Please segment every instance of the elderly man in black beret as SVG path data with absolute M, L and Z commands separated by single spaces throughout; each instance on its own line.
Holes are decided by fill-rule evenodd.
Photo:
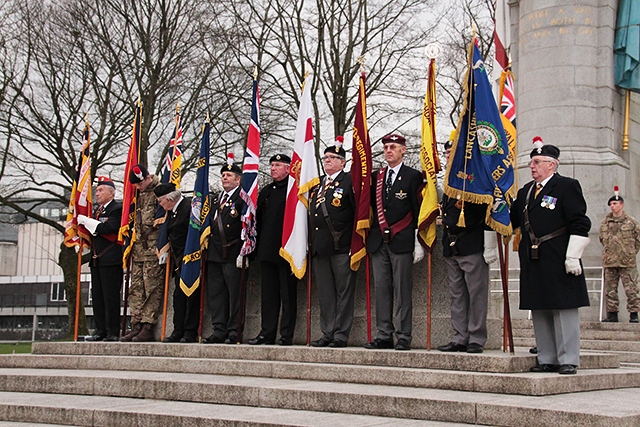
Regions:
M 531 368 L 531 372 L 558 372 L 562 374 L 575 374 L 580 360 L 580 334 L 579 307 L 590 305 L 580 258 L 589 241 L 590 220 L 586 215 L 587 206 L 579 182 L 574 179 L 562 176 L 558 172 L 560 150 L 552 145 L 543 145 L 541 137 L 535 137 L 529 165 L 533 180 L 520 189 L 512 206 L 511 217 L 513 228 L 520 227 L 522 238 L 519 246 L 520 272 L 520 309 L 531 310 L 538 355 L 538 365 Z
M 261 273 L 261 331 L 257 336 L 247 342 L 252 345 L 275 344 L 278 330 L 278 318 L 280 317 L 280 332 L 281 336 L 276 343 L 280 345 L 292 345 L 297 313 L 297 279 L 292 273 L 289 263 L 278 254 L 282 245 L 283 225 L 290 164 L 292 159 L 283 154 L 276 154 L 270 158 L 270 172 L 273 182 L 261 190 L 259 194 L 256 214 L 257 228 L 257 246 L 255 251 L 257 259 L 260 263 Z

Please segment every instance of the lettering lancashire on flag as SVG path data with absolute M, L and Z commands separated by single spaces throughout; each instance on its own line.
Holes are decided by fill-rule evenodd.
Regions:
M 242 172 L 242 180 L 240 196 L 243 200 L 245 205 L 242 215 L 242 225 L 241 238 L 244 242 L 240 252 L 241 256 L 246 256 L 255 250 L 256 243 L 256 210 L 258 194 L 258 175 L 260 151 L 260 123 L 259 119 L 260 101 L 259 87 L 257 79 L 253 79 L 253 88 L 251 117 Z
M 176 189 L 180 189 L 181 174 L 183 131 L 181 126 L 180 117 L 180 106 L 178 105 L 176 109 L 175 126 L 161 170 L 161 183 L 167 183 L 172 182 L 176 185 Z M 159 258 L 169 250 L 168 227 L 165 210 L 158 204 L 157 211 L 155 217 L 154 226 L 159 227 L 159 232 L 156 247 L 156 254 Z
M 81 238 L 85 247 L 90 249 L 91 243 L 91 235 L 82 225 L 78 225 L 77 220 L 77 215 L 84 215 L 92 218 L 92 189 L 91 168 L 90 145 L 90 128 L 88 122 L 85 121 L 85 126 L 83 132 L 83 140 L 76 171 L 72 187 L 67 215 L 65 222 L 64 243 L 67 247 L 79 246 Z
M 366 97 L 366 74 L 362 72 L 359 84 L 359 93 L 356 107 L 352 143 L 352 163 L 351 172 L 355 203 L 354 229 L 352 235 L 350 257 L 350 266 L 352 270 L 357 271 L 362 260 L 366 255 L 366 239 L 370 226 L 370 211 L 372 160 L 370 141 L 367 122 Z
M 509 213 L 509 207 L 514 196 L 514 174 L 513 165 L 510 159 L 508 143 L 482 58 L 474 39 L 469 48 L 469 68 L 466 76 L 467 86 L 465 92 L 465 102 L 457 129 L 457 141 L 452 148 L 450 164 L 446 171 L 444 192 L 450 197 L 457 198 L 467 202 L 488 204 L 485 222 L 494 230 L 505 236 L 511 236 L 512 230 Z
M 132 246 L 136 240 L 135 228 L 134 228 L 136 212 L 136 188 L 130 183 L 128 178 L 131 170 L 138 163 L 139 155 L 139 139 L 141 134 L 142 118 L 142 103 L 138 100 L 134 118 L 131 140 L 124 173 L 123 200 L 123 205 L 120 229 L 118 235 L 118 243 L 123 245 L 123 268 L 127 268 L 129 256 L 131 252 Z
M 420 156 L 423 173 L 423 177 L 426 181 L 422 191 L 422 200 L 418 220 L 418 236 L 427 249 L 431 251 L 436 238 L 436 218 L 439 212 L 437 189 L 437 174 L 441 169 L 438 153 L 435 133 L 436 119 L 435 113 L 436 109 L 435 64 L 435 59 L 432 58 L 429 65 L 427 86 L 424 104 L 422 114 L 422 143 L 420 152 Z
M 192 199 L 190 218 L 180 278 L 180 287 L 186 296 L 191 296 L 200 284 L 202 252 L 207 247 L 210 230 L 210 215 L 209 184 L 208 180 L 209 170 L 210 130 L 210 124 L 208 119 L 204 126 L 194 190 L 194 195 Z
M 300 279 L 304 276 L 306 269 L 306 258 L 308 247 L 308 208 L 309 192 L 314 186 L 319 184 L 319 178 L 315 153 L 312 117 L 311 84 L 306 84 L 306 77 L 303 86 L 295 134 L 294 149 L 291 161 L 288 183 L 283 226 L 282 244 L 280 255 L 288 261 L 295 276 Z

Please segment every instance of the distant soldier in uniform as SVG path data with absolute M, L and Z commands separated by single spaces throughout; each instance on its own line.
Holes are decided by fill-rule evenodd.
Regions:
M 261 330 L 258 336 L 248 341 L 250 345 L 274 344 L 278 330 L 278 320 L 280 316 L 280 332 L 281 336 L 276 343 L 280 345 L 292 345 L 297 313 L 297 278 L 292 274 L 290 264 L 278 254 L 282 244 L 282 237 L 285 207 L 289 174 L 290 158 L 283 154 L 276 154 L 270 158 L 270 172 L 273 182 L 262 189 L 259 194 L 256 215 L 257 236 L 256 257 L 260 261 L 261 277 Z
M 312 267 L 318 288 L 318 296 L 320 304 L 320 327 L 323 335 L 317 340 L 310 342 L 313 347 L 346 347 L 353 319 L 355 283 L 356 274 L 350 267 L 350 250 L 355 210 L 355 202 L 351 179 L 351 175 L 343 170 L 346 163 L 345 151 L 342 147 L 343 137 L 338 135 L 335 146 L 325 148 L 323 162 L 326 175 L 322 178 L 321 183 L 313 190 L 309 206 L 310 210 Z
M 538 355 L 538 365 L 531 368 L 531 372 L 558 372 L 562 374 L 576 374 L 580 358 L 580 330 L 579 307 L 589 305 L 586 283 L 580 259 L 589 241 L 588 233 L 592 224 L 586 214 L 587 206 L 579 181 L 557 174 L 560 150 L 552 145 L 543 145 L 541 137 L 535 137 L 529 165 L 533 180 L 520 189 L 512 206 L 511 218 L 514 228 L 520 227 L 522 238 L 519 246 L 520 272 L 520 310 L 531 310 Z
M 382 138 L 384 155 L 388 166 L 374 172 L 372 176 L 372 199 L 373 221 L 367 241 L 367 252 L 371 254 L 372 267 L 375 289 L 377 335 L 375 339 L 364 346 L 368 349 L 394 349 L 393 334 L 397 337 L 395 350 L 410 350 L 412 337 L 412 264 L 417 262 L 424 256 L 424 252 L 417 238 L 417 224 L 419 212 L 418 194 L 422 181 L 422 173 L 403 164 L 403 157 L 406 151 L 406 139 L 400 134 L 390 134 Z
M 222 343 L 235 344 L 238 338 L 237 330 L 240 293 L 240 286 L 242 259 L 240 252 L 243 243 L 240 237 L 242 229 L 242 221 L 241 216 L 244 206 L 244 202 L 240 195 L 242 170 L 229 158 L 228 163 L 221 168 L 221 177 L 223 190 L 212 204 L 210 212 L 211 218 L 211 231 L 207 253 L 207 277 L 208 295 L 213 332 L 210 337 L 203 339 L 203 343 L 210 344 Z
M 131 169 L 129 176 L 129 182 L 137 189 L 135 226 L 136 239 L 133 245 L 132 250 L 131 284 L 129 290 L 129 306 L 131 313 L 131 330 L 119 340 L 126 342 L 131 341 L 140 342 L 154 341 L 154 328 L 162 297 L 164 281 L 164 266 L 160 265 L 155 252 L 158 230 L 154 225 L 155 217 L 157 210 L 157 201 L 153 190 L 160 184 L 157 176 L 150 174 L 144 165 L 138 164 Z
M 190 200 L 183 197 L 182 193 L 177 190 L 174 183 L 165 183 L 157 186 L 154 190 L 158 202 L 167 213 L 168 229 L 168 235 L 171 257 L 170 263 L 175 283 L 175 287 L 173 295 L 173 331 L 171 335 L 165 338 L 162 342 L 173 343 L 171 342 L 190 343 L 196 342 L 199 323 L 200 287 L 188 297 L 180 287 L 180 275 L 189 225 L 191 206 Z
M 607 201 L 611 211 L 601 223 L 599 235 L 599 239 L 603 246 L 602 263 L 604 270 L 604 284 L 605 288 L 607 317 L 603 322 L 618 322 L 619 301 L 618 294 L 618 284 L 621 279 L 627 298 L 627 309 L 630 314 L 630 323 L 638 323 L 638 312 L 640 308 L 640 299 L 638 295 L 638 274 L 636 260 L 637 254 L 640 249 L 640 225 L 635 219 L 624 212 L 624 200 L 619 194 L 617 185 L 614 190 L 614 195 Z
M 90 341 L 117 341 L 120 333 L 120 293 L 122 285 L 122 247 L 117 241 L 122 212 L 122 205 L 115 200 L 115 183 L 110 179 L 101 175 L 98 179 L 95 194 L 97 207 L 92 219 L 82 215 L 78 215 L 78 224 L 83 225 L 93 235 L 92 240 L 91 280 L 92 284 L 91 288 L 96 332 L 85 340 Z

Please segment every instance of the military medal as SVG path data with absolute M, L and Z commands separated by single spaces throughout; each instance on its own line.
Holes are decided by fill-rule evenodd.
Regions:
M 229 214 L 231 217 L 236 218 L 239 214 L 237 210 L 233 204 L 230 209 Z
M 406 193 L 401 190 L 399 192 L 395 193 L 395 197 L 400 200 L 404 200 L 407 197 L 408 193 Z
M 546 208 L 551 210 L 555 209 L 557 201 L 557 198 L 555 198 L 549 195 L 545 195 L 542 200 L 541 203 L 541 207 Z
M 331 201 L 332 206 L 336 207 L 340 207 L 341 205 L 341 199 L 336 197 Z

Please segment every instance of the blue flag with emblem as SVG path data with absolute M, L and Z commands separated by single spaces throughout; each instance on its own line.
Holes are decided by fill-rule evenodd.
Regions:
M 208 180 L 209 172 L 210 127 L 208 119 L 204 126 L 198 162 L 198 166 L 191 207 L 190 218 L 180 278 L 180 289 L 189 297 L 199 287 L 201 280 L 202 252 L 206 249 L 210 230 L 210 215 L 209 184 Z
M 450 157 L 445 178 L 445 193 L 450 197 L 460 199 L 462 204 L 459 226 L 464 226 L 464 202 L 488 204 L 485 221 L 488 226 L 504 236 L 510 236 L 512 232 L 509 211 L 509 207 L 514 196 L 514 171 L 509 151 L 508 143 L 484 63 L 474 38 L 469 48 L 469 67 L 466 78 L 465 102 L 457 128 L 457 133 Z

